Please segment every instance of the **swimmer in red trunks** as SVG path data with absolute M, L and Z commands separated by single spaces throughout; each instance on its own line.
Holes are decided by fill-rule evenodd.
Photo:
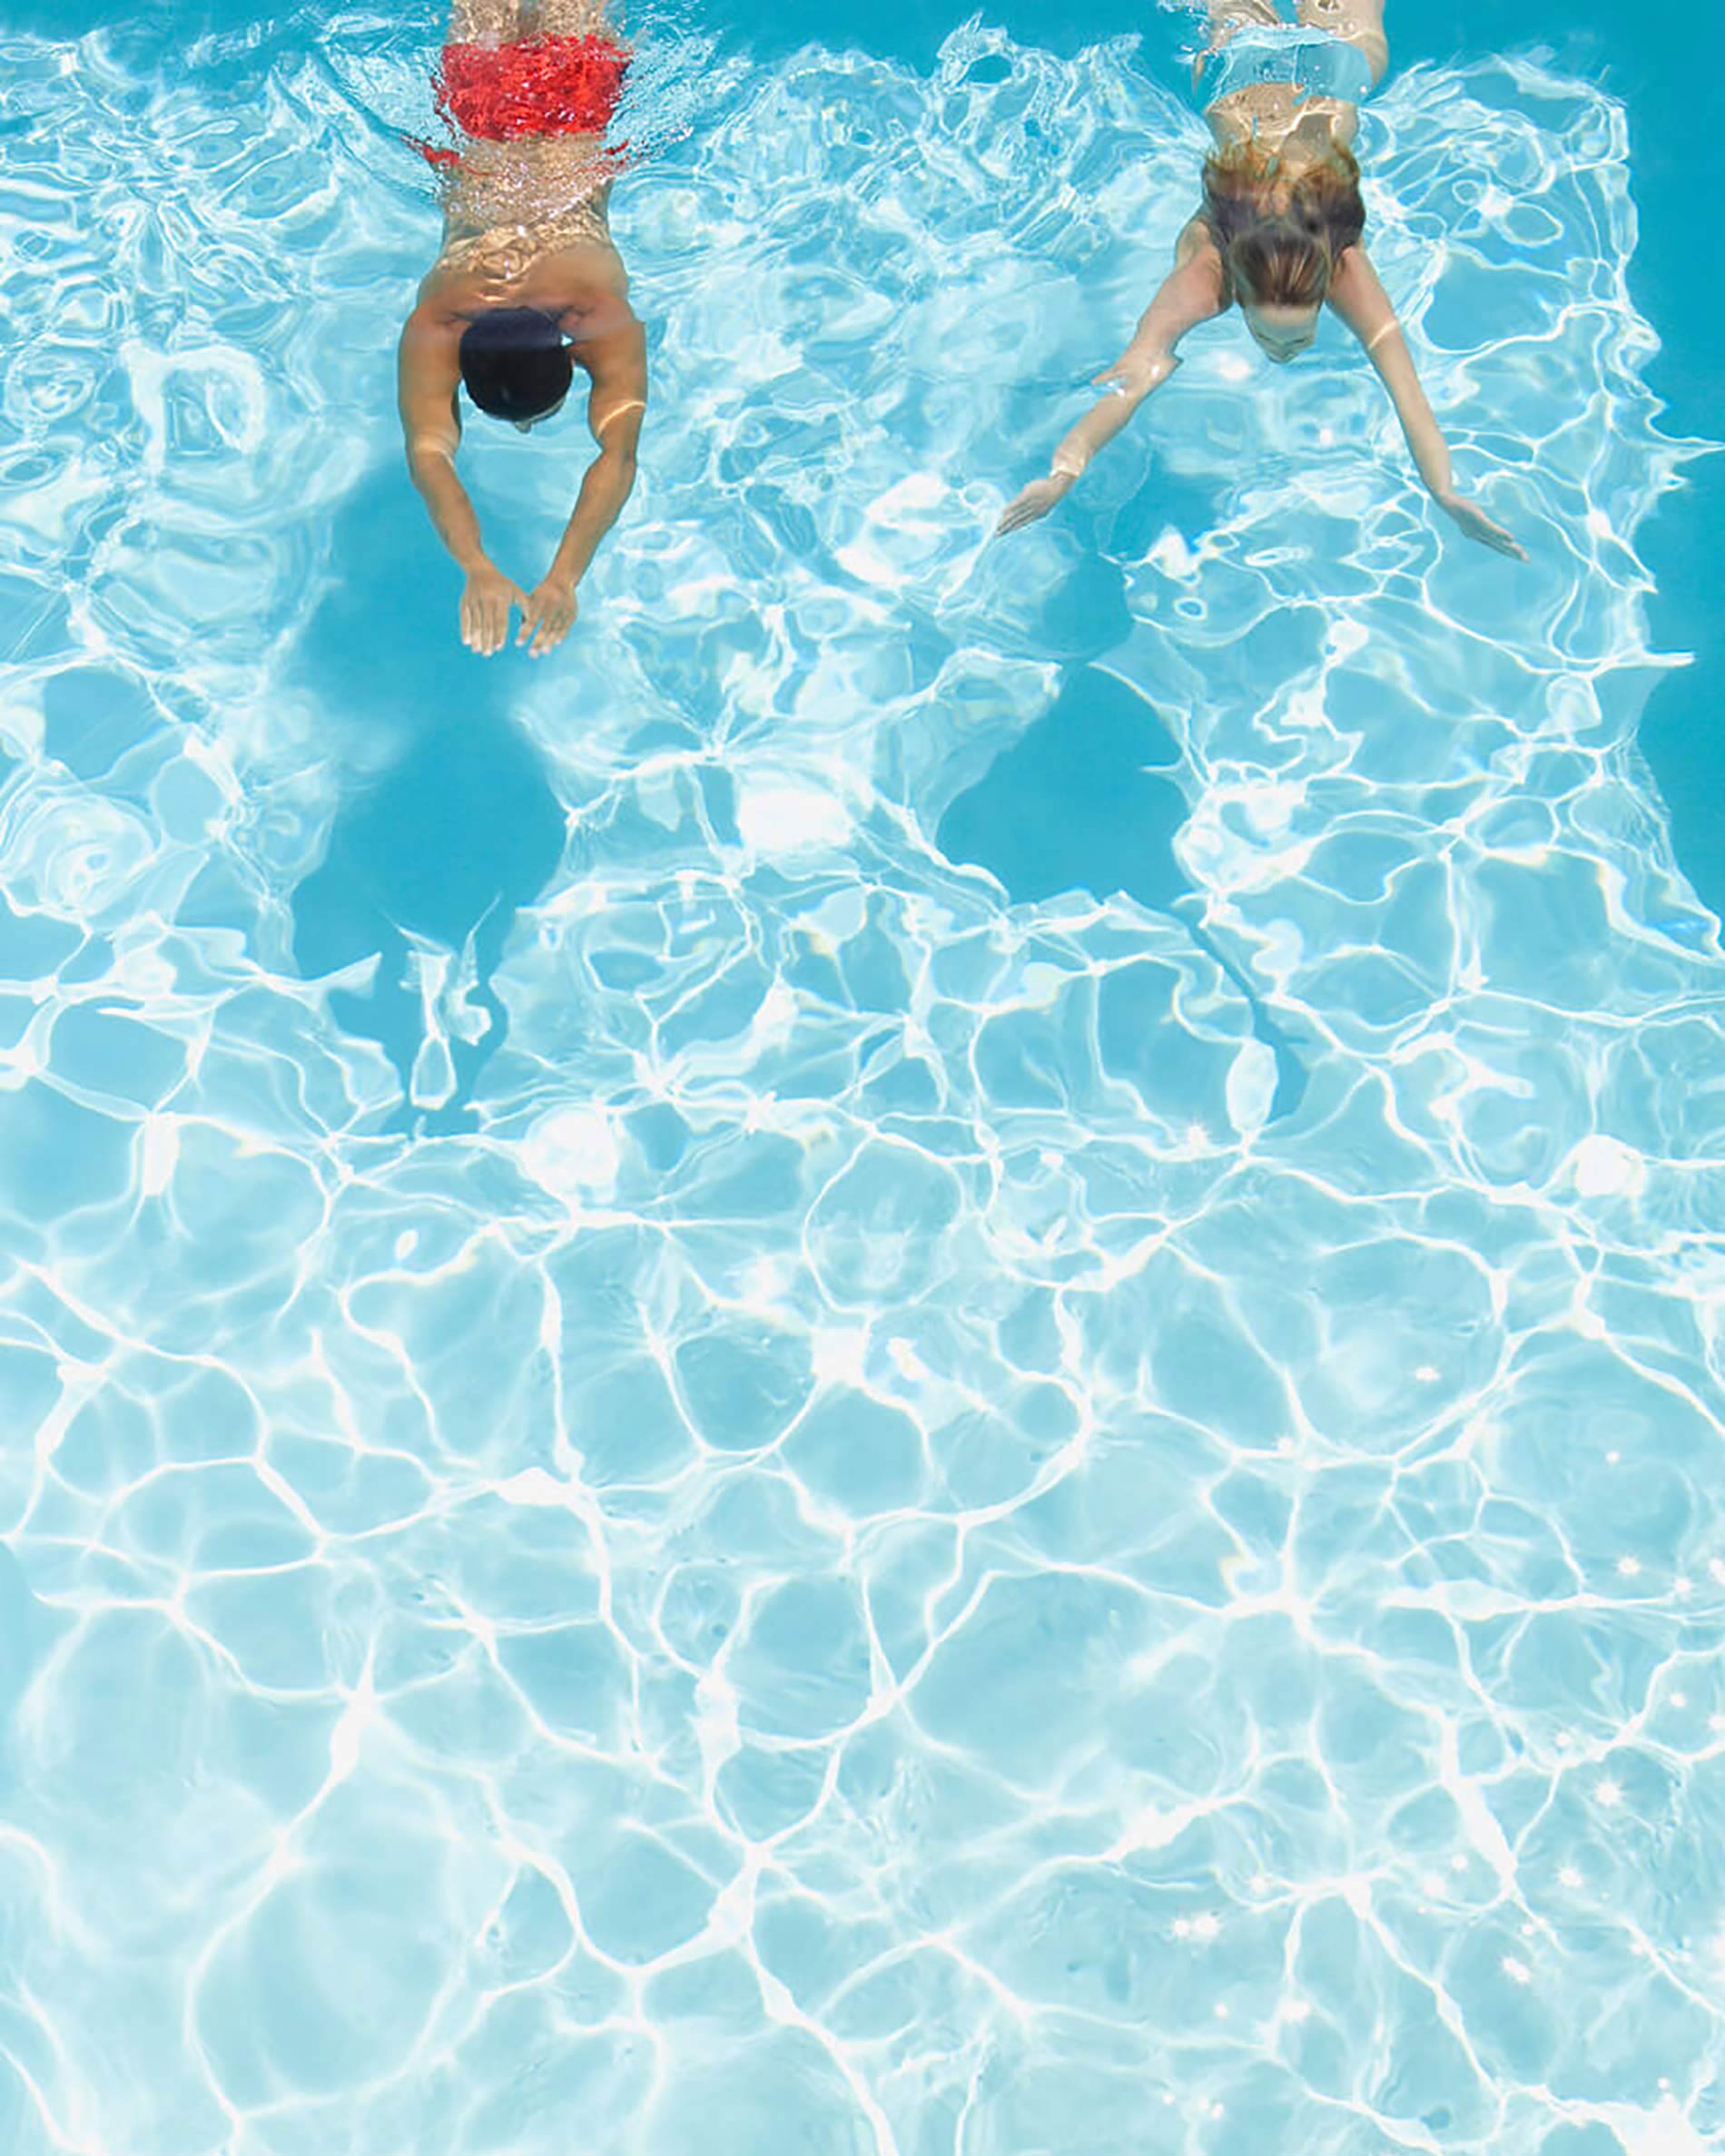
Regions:
M 634 487 L 636 447 L 648 396 L 645 334 L 628 302 L 628 279 L 609 231 L 606 205 L 617 159 L 604 145 L 629 61 L 597 0 L 543 0 L 528 16 L 511 0 L 456 0 L 437 82 L 439 105 L 457 136 L 457 147 L 422 147 L 440 173 L 445 197 L 444 243 L 403 331 L 399 352 L 399 401 L 410 473 L 444 544 L 467 576 L 460 607 L 462 642 L 488 656 L 508 642 L 513 609 L 521 610 L 518 639 L 537 657 L 562 641 L 576 619 L 577 586 Z M 588 378 L 587 422 L 598 447 L 548 572 L 531 592 L 523 591 L 485 553 L 477 516 L 454 467 L 461 434 L 460 388 L 479 409 L 527 430 L 561 408 L 578 366 Z

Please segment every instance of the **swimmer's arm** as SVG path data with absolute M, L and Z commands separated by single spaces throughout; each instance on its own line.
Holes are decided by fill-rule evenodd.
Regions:
M 1452 489 L 1452 469 L 1449 450 L 1420 383 L 1395 310 L 1363 248 L 1355 245 L 1343 254 L 1332 281 L 1328 302 L 1360 343 L 1387 390 L 1421 479 L 1436 499 Z
M 587 423 L 600 451 L 585 474 L 575 508 L 546 577 L 528 599 L 518 640 L 529 643 L 532 655 L 542 655 L 563 639 L 577 615 L 577 588 L 630 495 L 636 477 L 636 454 L 647 399 L 645 335 L 636 325 L 616 351 L 594 368 Z
M 1096 455 L 1122 430 L 1146 399 L 1167 380 L 1179 364 L 1177 346 L 1190 329 L 1223 311 L 1221 266 L 1213 246 L 1205 246 L 1179 263 L 1160 286 L 1121 357 L 1095 379 L 1113 392 L 1098 400 L 1068 432 L 1055 450 L 1049 476 L 1028 486 L 1005 510 L 996 529 L 1003 535 L 1045 516 L 1072 486 Z
M 1426 398 L 1394 308 L 1364 249 L 1355 245 L 1343 255 L 1332 282 L 1328 302 L 1361 343 L 1389 395 L 1419 475 L 1434 500 L 1465 534 L 1499 551 L 1525 560 L 1525 552 L 1508 532 L 1455 490 L 1449 448 Z
M 458 376 L 454 338 L 445 326 L 416 310 L 404 330 L 399 352 L 398 399 L 410 477 L 425 503 L 439 537 L 467 576 L 459 609 L 463 644 L 484 655 L 495 654 L 507 642 L 511 607 L 526 602 L 518 586 L 493 566 L 484 552 L 478 517 L 454 468 L 461 433 L 455 390 Z
M 459 375 L 452 330 L 422 310 L 417 310 L 403 330 L 398 354 L 398 402 L 410 477 L 424 498 L 439 537 L 459 566 L 470 571 L 486 562 L 477 516 L 453 467 L 462 431 L 455 396 Z

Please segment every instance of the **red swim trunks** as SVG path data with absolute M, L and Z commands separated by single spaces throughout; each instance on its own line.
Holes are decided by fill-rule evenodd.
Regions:
M 492 141 L 558 134 L 604 133 L 616 112 L 630 59 L 627 50 L 604 36 L 541 36 L 497 47 L 457 43 L 444 46 L 435 83 L 438 106 L 452 124 L 470 138 Z

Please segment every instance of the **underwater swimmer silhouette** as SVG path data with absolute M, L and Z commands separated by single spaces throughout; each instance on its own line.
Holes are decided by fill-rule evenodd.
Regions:
M 645 334 L 628 302 L 628 278 L 609 231 L 606 206 L 615 164 L 603 142 L 629 64 L 599 0 L 544 0 L 528 15 L 509 0 L 456 0 L 438 75 L 439 104 L 460 139 L 458 148 L 421 147 L 440 173 L 446 203 L 443 244 L 403 330 L 399 351 L 399 401 L 410 473 L 443 542 L 467 576 L 459 610 L 463 643 L 488 656 L 508 642 L 512 609 L 521 610 L 518 641 L 538 657 L 562 641 L 577 617 L 578 584 L 631 492 L 648 391 Z M 478 517 L 454 468 L 461 437 L 460 387 L 478 409 L 525 431 L 560 409 L 579 367 L 588 378 L 587 420 L 599 451 L 584 477 L 575 508 L 546 576 L 528 593 L 496 566 L 483 546 Z
M 1177 239 L 1174 270 L 1161 284 L 1121 358 L 1096 379 L 1110 389 L 1069 432 L 1054 453 L 1050 473 L 1025 487 L 1003 513 L 997 530 L 1009 533 L 1049 514 L 1102 448 L 1178 366 L 1178 345 L 1189 330 L 1238 303 L 1250 335 L 1271 360 L 1284 365 L 1310 346 L 1326 303 L 1357 338 L 1387 390 L 1423 482 L 1434 500 L 1468 537 L 1524 560 L 1516 539 L 1454 487 L 1449 450 L 1424 393 L 1396 315 L 1360 241 L 1365 218 L 1353 149 L 1358 103 L 1369 95 L 1388 65 L 1383 0 L 1296 0 L 1297 20 L 1284 21 L 1272 0 L 1209 0 L 1210 41 L 1193 78 L 1215 141 L 1203 171 L 1203 202 Z

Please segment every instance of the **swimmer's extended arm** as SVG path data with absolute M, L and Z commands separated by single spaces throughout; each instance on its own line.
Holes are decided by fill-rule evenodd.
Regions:
M 1511 534 L 1454 488 L 1449 449 L 1424 391 L 1394 308 L 1364 249 L 1355 245 L 1344 253 L 1332 281 L 1328 302 L 1362 344 L 1388 392 L 1421 478 L 1434 498 L 1465 535 L 1504 554 L 1526 560 L 1525 551 Z
M 1095 379 L 1113 393 L 1099 399 L 1070 430 L 1054 452 L 1049 476 L 1028 486 L 1006 509 L 996 530 L 1002 535 L 1045 516 L 1067 492 L 1095 455 L 1122 429 L 1146 399 L 1167 380 L 1179 363 L 1176 347 L 1190 329 L 1222 311 L 1223 272 L 1215 247 L 1206 242 L 1181 261 L 1162 283 L 1120 359 Z
M 587 412 L 589 428 L 600 449 L 584 477 L 574 510 L 547 574 L 527 600 L 518 641 L 529 643 L 531 655 L 539 656 L 561 642 L 577 615 L 577 586 L 633 489 L 636 469 L 636 451 L 647 399 L 646 344 L 640 324 L 631 321 L 629 327 L 584 349 L 581 356 L 593 376 Z
M 410 475 L 441 541 L 466 575 L 460 611 L 462 642 L 481 655 L 493 655 L 507 642 L 511 607 L 527 604 L 525 594 L 489 561 L 483 549 L 478 517 L 454 468 L 461 431 L 455 393 L 458 376 L 456 331 L 427 310 L 417 310 L 405 327 L 399 351 L 398 398 Z

